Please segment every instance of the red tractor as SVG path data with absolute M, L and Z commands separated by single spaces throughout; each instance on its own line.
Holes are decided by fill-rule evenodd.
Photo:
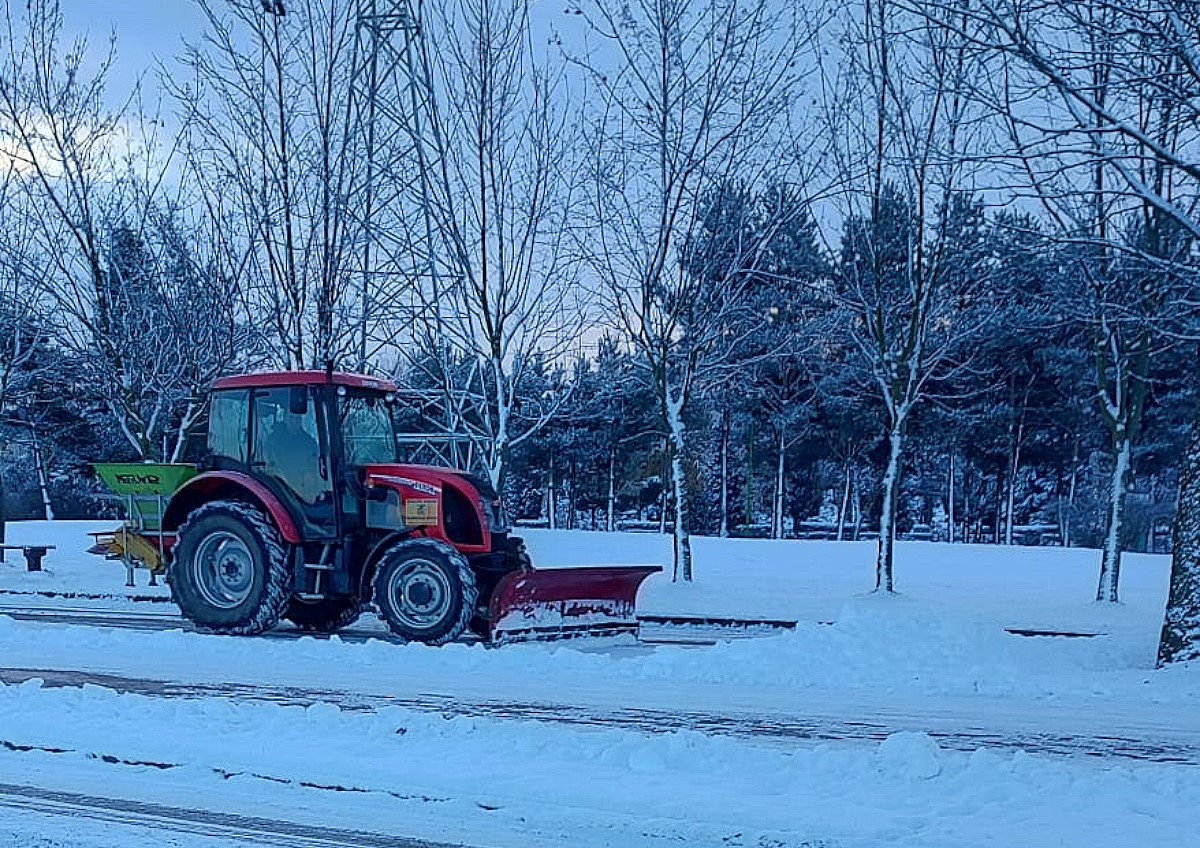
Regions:
M 304 630 L 332 632 L 355 621 L 364 607 L 374 607 L 393 633 L 408 640 L 441 645 L 469 631 L 494 641 L 633 631 L 637 625 L 634 606 L 639 585 L 656 567 L 533 569 L 522 540 L 510 533 L 499 498 L 486 480 L 457 469 L 400 463 L 394 412 L 396 387 L 387 380 L 329 371 L 299 371 L 244 375 L 220 379 L 212 387 L 206 459 L 198 471 L 170 494 L 153 533 L 128 525 L 101 542 L 101 552 L 125 556 L 138 549 L 158 552 L 143 556 L 150 568 L 165 568 L 173 597 L 185 616 L 201 628 L 218 633 L 253 634 L 268 630 L 284 618 Z

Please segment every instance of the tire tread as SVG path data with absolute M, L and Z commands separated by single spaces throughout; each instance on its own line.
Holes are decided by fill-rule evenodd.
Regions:
M 285 613 L 291 597 L 291 575 L 287 565 L 286 549 L 275 527 L 259 509 L 242 501 L 218 500 L 203 505 L 190 513 L 177 532 L 177 540 L 183 538 L 190 528 L 211 515 L 230 515 L 244 523 L 258 542 L 266 565 L 265 586 L 258 604 L 241 621 L 230 624 L 216 624 L 195 619 L 180 602 L 174 579 L 170 580 L 173 599 L 198 628 L 208 632 L 236 635 L 255 635 L 273 628 Z
M 447 558 L 455 570 L 462 593 L 456 620 L 444 634 L 419 641 L 432 646 L 440 646 L 456 640 L 466 631 L 475 613 L 478 599 L 478 587 L 474 573 L 465 557 L 451 546 L 435 539 L 416 539 L 400 541 L 384 552 L 372 576 L 370 598 L 371 607 L 386 622 L 393 633 L 406 638 L 412 637 L 397 630 L 384 614 L 377 601 L 380 575 L 386 571 L 390 560 L 399 553 L 406 554 L 414 551 L 427 550 L 429 556 Z

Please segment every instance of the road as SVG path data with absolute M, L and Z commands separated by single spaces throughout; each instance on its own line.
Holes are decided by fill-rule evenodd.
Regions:
M 1170 710 L 1121 714 L 1082 711 L 1069 704 L 1033 703 L 1013 698 L 898 697 L 885 692 L 779 690 L 773 699 L 713 684 L 664 685 L 638 695 L 638 706 L 629 706 L 618 688 L 600 682 L 591 690 L 563 690 L 519 677 L 494 688 L 498 673 L 478 682 L 432 671 L 407 681 L 400 674 L 381 684 L 366 677 L 300 677 L 285 663 L 239 682 L 225 682 L 226 671 L 208 669 L 206 678 L 175 662 L 135 666 L 128 657 L 98 673 L 86 651 L 47 660 L 31 651 L 0 669 L 0 683 L 14 685 L 38 678 L 48 688 L 92 686 L 157 699 L 213 699 L 306 706 L 328 704 L 351 712 L 372 712 L 393 706 L 445 717 L 469 717 L 585 728 L 614 728 L 647 735 L 687 731 L 790 752 L 826 744 L 873 750 L 873 743 L 907 730 L 926 733 L 946 750 L 1022 751 L 1059 758 L 1097 759 L 1102 770 L 1126 761 L 1200 766 L 1200 723 Z M 63 818 L 106 822 L 113 827 L 146 827 L 255 845 L 443 848 L 443 832 L 400 825 L 399 832 L 423 834 L 426 840 L 353 828 L 318 827 L 272 818 L 273 810 L 243 809 L 232 815 L 202 810 L 203 802 L 185 794 L 150 803 L 93 793 L 120 791 L 91 783 L 42 781 L 25 763 L 47 763 L 50 776 L 83 759 L 119 770 L 184 781 L 195 763 L 139 761 L 124 744 L 92 750 L 50 737 L 42 743 L 7 735 L 0 724 L 0 748 L 14 753 L 13 770 L 0 785 L 0 807 Z M 147 607 L 128 611 L 62 607 L 2 609 L 0 614 L 52 627 L 65 624 L 150 631 L 191 629 L 167 608 Z M 353 798 L 370 798 L 438 812 L 461 801 L 452 789 L 433 799 L 395 793 L 393 799 L 374 794 L 383 790 L 324 782 L 301 783 L 267 764 L 239 771 L 221 759 L 216 775 L 266 787 L 288 784 L 342 804 Z M 339 636 L 349 643 L 390 638 L 367 622 Z M 512 671 L 519 667 L 511 657 L 474 652 L 476 661 Z M 675 647 L 631 644 L 632 650 L 670 654 Z M 301 635 L 281 628 L 270 636 L 283 641 Z M 173 749 L 160 747 L 151 758 L 169 760 Z M 705 651 L 701 632 L 687 650 Z M 472 842 L 491 829 L 464 834 Z M 779 841 L 771 845 L 817 844 Z
M 0 668 L 0 682 L 12 685 L 39 678 L 48 687 L 96 685 L 118 692 L 170 698 L 225 698 L 304 706 L 325 703 L 350 711 L 370 711 L 392 706 L 447 716 L 469 716 L 581 726 L 618 728 L 644 733 L 666 733 L 684 730 L 780 746 L 817 742 L 878 742 L 897 732 L 919 730 L 928 733 L 943 748 L 965 751 L 985 748 L 1060 756 L 1083 756 L 1193 765 L 1200 765 L 1200 738 L 1193 734 L 1146 738 L 1119 733 L 1107 734 L 1015 730 L 1010 727 L 988 727 L 983 722 L 953 725 L 962 716 L 939 714 L 898 716 L 877 713 L 842 716 L 809 714 L 802 716 L 687 710 L 680 711 L 640 707 L 596 707 L 554 702 L 476 699 L 429 693 L 413 697 L 290 686 L 165 681 L 99 673 L 81 669 Z

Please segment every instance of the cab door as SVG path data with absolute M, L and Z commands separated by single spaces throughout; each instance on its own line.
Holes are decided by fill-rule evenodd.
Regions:
M 319 416 L 318 387 L 305 386 L 255 388 L 251 396 L 250 464 L 255 474 L 277 493 L 308 528 L 303 535 L 310 539 L 331 539 L 337 536 L 333 476 L 329 458 L 331 453 L 323 414 Z

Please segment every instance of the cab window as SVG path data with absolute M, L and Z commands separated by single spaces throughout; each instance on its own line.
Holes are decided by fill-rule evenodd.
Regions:
M 212 456 L 229 459 L 244 464 L 247 460 L 249 414 L 249 392 L 245 390 L 234 390 L 213 393 L 211 401 L 209 419 L 209 433 L 208 448 Z
M 256 390 L 254 394 L 254 421 L 255 425 L 253 463 L 264 474 L 277 479 L 293 491 L 304 502 L 314 504 L 329 487 L 325 480 L 316 416 L 316 404 L 304 387 L 280 387 Z

